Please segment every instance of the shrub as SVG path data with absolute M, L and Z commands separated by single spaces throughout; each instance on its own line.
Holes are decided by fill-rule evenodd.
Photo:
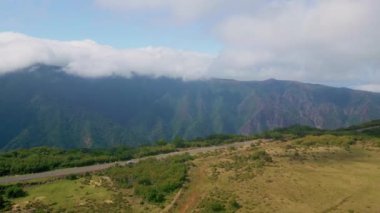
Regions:
M 21 187 L 14 185 L 7 187 L 4 192 L 5 196 L 10 199 L 14 198 L 18 198 L 21 197 L 26 196 L 26 193 Z
M 147 201 L 157 203 L 161 203 L 165 201 L 167 195 L 168 195 L 181 187 L 186 180 L 187 170 L 187 166 L 186 161 L 193 159 L 188 155 L 183 155 L 181 156 L 174 156 L 163 160 L 149 159 L 135 164 L 122 167 L 114 167 L 106 171 L 106 174 L 110 176 L 120 187 L 133 187 L 135 194 L 142 197 Z
M 301 161 L 305 160 L 303 156 L 300 155 L 298 151 L 295 152 L 295 153 L 290 156 L 290 160 L 293 161 Z
M 265 151 L 264 150 L 260 150 L 255 152 L 249 157 L 253 160 L 261 160 L 265 162 L 271 162 L 273 161 L 271 156 Z
M 11 210 L 12 204 L 9 200 L 3 199 L 5 198 L 1 195 L 0 194 L 0 212 L 2 212 L 1 210 L 3 210 L 7 211 Z
M 231 199 L 230 206 L 234 209 L 240 209 L 241 207 L 241 206 L 234 198 L 232 201 Z
M 74 174 L 66 176 L 66 179 L 71 180 L 77 180 L 78 178 L 78 176 Z
M 210 203 L 210 210 L 212 210 L 214 212 L 220 212 L 225 211 L 225 206 L 221 203 L 217 201 L 214 201 Z

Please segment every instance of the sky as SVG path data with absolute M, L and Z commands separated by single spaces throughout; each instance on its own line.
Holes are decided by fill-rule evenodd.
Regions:
M 174 77 L 189 80 L 215 78 L 224 78 L 240 80 L 263 80 L 271 78 L 283 80 L 292 80 L 380 92 L 380 1 L 376 0 L 193 0 L 59 0 L 0 0 L 0 75 L 37 64 L 44 64 L 62 66 L 66 72 L 86 77 L 101 77 L 115 74 L 129 77 L 133 72 L 145 75 Z

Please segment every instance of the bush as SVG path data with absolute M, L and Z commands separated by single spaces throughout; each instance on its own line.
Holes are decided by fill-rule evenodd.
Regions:
M 106 171 L 106 174 L 110 176 L 120 187 L 133 187 L 135 195 L 141 196 L 144 200 L 155 203 L 161 203 L 165 201 L 167 195 L 168 195 L 181 187 L 186 180 L 187 170 L 187 166 L 186 161 L 193 159 L 188 155 L 184 155 L 180 156 L 175 156 L 161 160 L 151 159 L 139 162 L 139 163 L 123 167 L 114 167 Z
M 21 197 L 26 196 L 26 192 L 20 187 L 15 185 L 11 186 L 10 186 L 5 189 L 4 193 L 5 195 L 8 199 L 17 198 Z
M 240 209 L 241 207 L 241 206 L 234 198 L 230 203 L 231 207 L 234 209 Z
M 260 150 L 255 152 L 249 157 L 253 160 L 261 160 L 265 162 L 273 162 L 272 158 L 268 153 L 263 150 Z
M 5 206 L 5 201 L 2 195 L 0 195 L 0 210 L 4 208 Z
M 225 211 L 225 207 L 222 203 L 215 201 L 210 204 L 210 209 L 214 212 L 218 212 Z
M 71 180 L 77 180 L 78 178 L 78 176 L 76 175 L 73 174 L 66 176 L 66 179 Z
M 144 195 L 144 196 L 148 201 L 157 203 L 161 203 L 165 201 L 165 195 L 163 193 L 156 191 L 158 190 L 152 189 L 150 190 L 148 190 L 147 194 Z
M 293 161 L 302 161 L 306 159 L 301 155 L 300 155 L 298 151 L 297 150 L 295 153 L 290 156 L 290 160 Z
M 1 210 L 5 210 L 6 211 L 11 209 L 12 205 L 12 203 L 8 200 L 4 199 L 4 198 L 1 194 L 0 196 L 0 212 L 2 212 Z

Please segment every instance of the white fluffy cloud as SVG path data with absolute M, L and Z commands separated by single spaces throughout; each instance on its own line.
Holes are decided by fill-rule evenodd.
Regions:
M 380 84 L 380 15 L 380 1 L 375 0 L 210 0 L 93 0 L 101 7 L 120 11 L 126 15 L 142 17 L 146 19 L 158 19 L 173 20 L 173 28 L 178 21 L 186 25 L 189 21 L 193 25 L 207 22 L 214 36 L 224 47 L 220 53 L 214 56 L 197 52 L 182 51 L 163 47 L 154 47 L 121 50 L 98 44 L 90 40 L 65 42 L 39 39 L 16 33 L 0 33 L 0 73 L 19 68 L 26 67 L 35 63 L 41 63 L 64 66 L 69 72 L 85 76 L 101 76 L 113 74 L 128 76 L 132 71 L 142 74 L 158 76 L 162 75 L 192 79 L 212 77 L 245 80 L 260 80 L 272 78 L 320 83 L 377 91 Z
M 285 1 L 277 7 L 266 8 L 255 14 L 247 14 L 229 17 L 218 26 L 218 34 L 226 47 L 224 52 L 220 56 L 220 61 L 215 64 L 229 70 L 239 68 L 241 76 L 248 77 L 254 75 L 259 78 L 277 77 L 275 78 L 322 82 L 358 82 L 375 81 L 380 84 L 380 25 L 380 1 L 372 0 L 322 0 L 318 1 Z
M 364 84 L 366 85 L 362 85 L 354 87 L 353 88 L 355 89 L 367 91 L 379 92 L 380 94 L 380 84 Z
M 155 14 L 152 18 L 172 18 L 174 23 L 178 20 L 189 20 L 196 24 L 207 22 L 211 20 L 215 37 L 223 44 L 224 48 L 212 63 L 207 72 L 207 76 L 241 79 L 258 80 L 273 78 L 340 85 L 375 85 L 380 84 L 380 12 L 380 1 L 376 0 L 228 0 L 224 1 L 216 0 L 205 1 L 197 0 L 96 0 L 98 5 L 128 13 Z M 367 89 L 372 89 L 375 87 L 361 87 Z
M 184 51 L 161 47 L 150 47 L 135 49 L 126 49 L 120 50 L 107 46 L 98 44 L 90 40 L 64 42 L 60 41 L 41 39 L 30 37 L 22 34 L 9 32 L 0 33 L 0 73 L 4 73 L 15 70 L 27 67 L 38 63 L 50 65 L 55 65 L 64 67 L 66 71 L 70 73 L 88 77 L 98 77 L 111 75 L 113 74 L 125 76 L 130 76 L 132 72 L 146 75 L 179 77 L 190 79 L 206 77 L 208 68 L 212 60 L 212 56 L 201 53 Z

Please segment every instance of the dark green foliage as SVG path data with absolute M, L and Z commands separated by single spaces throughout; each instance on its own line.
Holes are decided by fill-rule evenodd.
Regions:
M 69 175 L 65 177 L 67 178 L 65 179 L 72 180 L 77 180 L 79 177 L 76 175 Z
M 258 135 L 258 137 L 262 138 L 278 140 L 284 140 L 298 138 L 308 135 L 318 135 L 323 134 L 327 131 L 307 126 L 294 125 L 294 126 L 267 131 Z
M 0 194 L 0 213 L 2 209 L 3 210 L 10 210 L 12 205 L 11 201 L 6 199 Z
M 96 163 L 102 163 L 126 160 L 165 153 L 173 152 L 182 147 L 201 147 L 232 143 L 235 142 L 248 140 L 252 137 L 233 135 L 214 135 L 204 138 L 199 138 L 190 141 L 186 141 L 178 137 L 171 143 L 166 143 L 165 141 L 161 140 L 154 145 L 149 145 L 131 148 L 129 147 L 121 147 L 109 149 L 75 149 L 65 150 L 57 148 L 39 147 L 28 149 L 23 149 L 0 153 L 0 176 L 18 174 L 33 173 L 52 170 L 58 168 L 62 168 L 92 165 Z
M 241 205 L 234 199 L 230 201 L 230 205 L 233 209 L 237 209 L 236 210 L 241 208 Z
M 237 202 L 236 197 L 232 192 L 225 191 L 217 188 L 215 188 L 207 197 L 202 200 L 198 207 L 199 211 L 196 212 L 200 212 L 204 213 L 217 212 L 221 212 L 232 213 L 238 211 L 241 207 L 241 205 Z
M 86 149 L 64 150 L 56 148 L 38 147 L 30 149 L 25 149 L 7 152 L 0 154 L 0 176 L 18 174 L 42 172 L 58 168 L 62 168 L 71 167 L 91 165 L 97 163 L 113 162 L 123 160 L 128 160 L 132 158 L 136 158 L 145 156 L 176 151 L 173 145 L 166 145 L 164 146 L 146 146 L 135 148 L 122 147 L 110 149 Z
M 10 210 L 12 206 L 11 198 L 12 199 L 26 196 L 27 194 L 20 185 L 0 185 L 0 208 L 0 212 L 2 212 L 1 210 Z
M 128 188 L 133 187 L 136 194 L 142 197 L 147 201 L 155 203 L 161 203 L 165 201 L 167 195 L 180 188 L 186 179 L 187 173 L 187 167 L 186 162 L 192 158 L 188 155 L 169 157 L 168 159 L 159 160 L 151 159 L 140 162 L 136 164 L 123 167 L 115 167 L 108 170 L 106 172 L 119 186 Z
M 168 144 L 164 139 L 160 139 L 162 140 L 158 140 L 156 143 L 156 145 L 160 146 L 164 146 Z
M 215 202 L 210 203 L 210 207 L 209 207 L 212 212 L 221 212 L 225 211 L 225 207 L 224 204 L 221 203 L 217 201 L 213 201 Z
M 6 198 L 10 199 L 17 198 L 21 197 L 26 196 L 26 192 L 19 186 L 15 185 L 12 185 L 8 187 L 4 190 L 4 194 Z
M 375 137 L 380 138 L 380 120 L 376 120 L 370 122 L 352 126 L 347 128 L 332 130 L 317 129 L 312 127 L 295 125 L 290 127 L 271 130 L 257 135 L 258 138 L 264 138 L 278 140 L 284 140 L 300 138 L 307 136 L 333 135 L 336 136 L 350 136 L 354 139 L 352 140 L 349 145 L 353 145 L 355 142 L 355 138 Z
M 184 147 L 202 147 L 213 146 L 237 142 L 241 142 L 255 139 L 257 137 L 253 136 L 234 135 L 232 134 L 214 134 L 216 135 L 211 135 L 204 138 L 198 138 L 184 142 Z
M 380 127 L 380 120 L 375 120 L 368 122 L 357 125 L 354 125 L 347 128 L 339 129 L 343 131 L 346 130 L 353 131 L 351 130 L 357 131 L 364 130 L 362 129 L 375 128 Z
M 266 162 L 273 162 L 272 158 L 266 151 L 262 150 L 259 150 L 250 155 L 250 158 L 253 160 L 260 160 Z
M 357 125 L 352 126 L 347 128 L 341 129 L 339 129 L 335 132 L 342 134 L 346 134 L 350 133 L 354 135 L 354 134 L 359 135 L 366 135 L 372 137 L 380 137 L 380 120 L 375 120 L 369 122 Z
M 11 210 L 12 208 L 13 203 L 12 202 L 13 199 L 22 197 L 27 196 L 27 192 L 24 191 L 21 184 L 18 184 L 14 185 L 0 185 L 0 212 L 4 212 L 3 211 L 7 212 Z M 38 211 L 32 211 L 35 212 L 40 212 Z
M 4 199 L 3 196 L 0 195 L 0 210 L 4 208 L 5 208 L 5 204 L 6 204 Z
M 181 138 L 177 136 L 172 142 L 174 146 L 178 148 L 182 148 L 185 147 L 185 141 Z
M 317 136 L 313 135 L 308 135 L 304 137 L 294 140 L 293 143 L 295 145 L 299 145 L 308 147 L 309 146 L 338 146 L 346 148 L 351 145 L 355 144 L 355 139 L 353 136 L 349 135 L 339 135 L 325 134 Z

